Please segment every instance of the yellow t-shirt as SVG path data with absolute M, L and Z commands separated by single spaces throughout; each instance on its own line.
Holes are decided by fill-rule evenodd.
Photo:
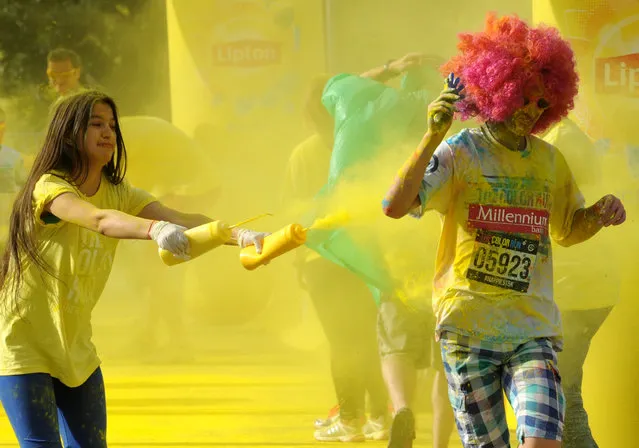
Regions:
M 298 145 L 293 151 L 289 159 L 286 170 L 286 175 L 283 195 L 285 200 L 297 200 L 304 201 L 311 200 L 327 182 L 331 155 L 331 148 L 319 134 L 314 134 Z
M 91 313 L 104 288 L 110 273 L 118 240 L 60 220 L 43 220 L 42 215 L 45 206 L 58 196 L 65 193 L 72 193 L 102 209 L 115 209 L 133 215 L 139 214 L 143 208 L 155 200 L 151 195 L 124 182 L 114 186 L 104 177 L 96 194 L 88 197 L 62 178 L 51 173 L 41 176 L 34 189 L 33 200 L 36 222 L 36 236 L 40 244 L 40 254 L 58 278 L 54 278 L 44 273 L 31 263 L 25 267 L 17 296 L 19 311 L 9 313 L 2 308 L 0 315 L 0 375 L 10 375 L 36 373 L 48 373 L 70 387 L 76 387 L 84 383 L 100 363 L 92 340 Z M 0 292 L 1 303 L 15 303 L 14 295 L 4 287 Z
M 288 162 L 284 182 L 282 200 L 289 207 L 303 206 L 310 203 L 314 197 L 327 182 L 331 157 L 331 148 L 319 134 L 315 134 L 298 145 L 293 151 Z M 303 253 L 297 253 L 300 258 L 307 262 L 321 258 L 317 253 L 306 248 L 299 248 Z
M 561 337 L 560 315 L 553 298 L 552 256 L 550 238 L 561 240 L 570 234 L 574 212 L 584 206 L 584 200 L 561 153 L 551 145 L 535 137 L 528 137 L 525 151 L 512 151 L 498 143 L 483 126 L 477 129 L 465 130 L 443 142 L 436 151 L 426 172 L 419 195 L 422 206 L 419 214 L 426 209 L 435 209 L 443 215 L 443 228 L 436 261 L 433 302 L 438 330 L 479 337 L 497 342 L 518 342 L 537 337 Z

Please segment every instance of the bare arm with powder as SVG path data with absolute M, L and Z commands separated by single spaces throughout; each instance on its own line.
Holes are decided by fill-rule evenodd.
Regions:
M 65 193 L 56 197 L 44 207 L 44 211 L 50 213 L 59 219 L 85 228 L 112 238 L 125 239 L 149 239 L 149 231 L 153 220 L 130 215 L 119 210 L 107 209 L 101 209 L 72 193 Z
M 430 58 L 420 53 L 410 53 L 397 60 L 390 61 L 386 64 L 384 66 L 371 69 L 361 74 L 360 77 L 369 78 L 379 82 L 384 83 L 399 76 L 414 67 L 420 66 Z
M 45 206 L 45 210 L 60 219 L 80 226 L 112 238 L 125 239 L 150 239 L 153 233 L 152 226 L 159 221 L 169 223 L 189 229 L 213 221 L 204 215 L 183 213 L 164 206 L 159 202 L 153 202 L 147 206 L 136 216 L 130 215 L 119 210 L 101 209 L 71 193 L 66 193 L 57 197 Z M 232 232 L 233 240 L 228 244 L 245 246 L 254 244 L 260 252 L 265 233 L 257 232 L 246 229 L 234 228 Z
M 393 218 L 401 218 L 420 204 L 418 196 L 422 180 L 424 176 L 429 163 L 435 151 L 443 140 L 452 123 L 454 114 L 454 103 L 462 98 L 461 93 L 464 87 L 457 82 L 456 87 L 452 87 L 454 80 L 450 80 L 448 86 L 442 91 L 437 99 L 428 106 L 428 129 L 418 147 L 413 154 L 405 163 L 399 171 L 390 189 L 383 200 L 383 210 L 386 215 Z M 434 118 L 439 115 L 439 119 Z

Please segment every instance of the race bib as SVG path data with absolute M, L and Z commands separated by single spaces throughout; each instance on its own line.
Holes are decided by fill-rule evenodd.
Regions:
M 489 231 L 482 229 L 477 229 L 474 249 L 470 264 L 467 271 L 466 277 L 471 280 L 502 288 L 524 293 L 528 291 L 535 266 L 539 247 L 539 241 L 535 236 L 525 237 L 503 232 Z

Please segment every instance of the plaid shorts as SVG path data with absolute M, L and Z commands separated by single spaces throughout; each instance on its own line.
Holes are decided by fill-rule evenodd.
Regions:
M 454 410 L 458 431 L 465 448 L 506 448 L 510 446 L 504 399 L 504 392 L 514 409 L 517 420 L 517 438 L 522 445 L 525 438 L 531 437 L 561 441 L 565 409 L 564 397 L 557 368 L 557 357 L 551 341 L 546 338 L 533 339 L 522 344 L 494 343 L 445 331 L 441 337 L 441 350 L 449 387 L 449 397 Z

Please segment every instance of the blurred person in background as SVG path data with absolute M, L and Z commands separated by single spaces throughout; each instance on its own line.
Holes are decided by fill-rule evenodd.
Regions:
M 375 326 L 377 311 L 373 298 L 365 283 L 346 269 L 327 260 L 303 246 L 295 252 L 295 264 L 300 284 L 309 295 L 329 344 L 331 373 L 338 405 L 330 411 L 327 419 L 318 419 L 315 423 L 317 440 L 351 442 L 372 439 L 380 440 L 387 437 L 388 421 L 388 397 L 382 376 L 377 348 Z M 330 75 L 321 75 L 312 80 L 304 105 L 305 116 L 314 133 L 294 149 L 287 164 L 283 196 L 284 204 L 293 207 L 309 203 L 327 181 L 333 143 L 333 120 L 322 104 L 322 93 Z M 367 391 L 370 398 L 370 419 L 365 418 L 365 399 Z
M 169 122 L 156 117 L 146 116 L 126 116 L 119 119 L 123 137 L 126 141 L 129 164 L 128 177 L 135 185 L 146 190 L 168 207 L 179 207 L 188 212 L 205 211 L 214 206 L 220 191 L 219 181 L 204 149 L 185 133 Z M 133 241 L 126 244 L 124 249 L 128 255 L 116 262 L 123 275 L 130 278 L 127 284 L 134 287 L 142 295 L 145 306 L 141 325 L 136 324 L 139 340 L 138 346 L 146 362 L 188 362 L 193 360 L 185 322 L 186 264 L 168 267 L 162 263 L 155 248 L 149 247 L 142 242 Z M 173 156 L 176 150 L 180 152 L 180 163 L 174 163 Z M 142 273 L 132 267 L 140 265 L 147 266 Z M 166 335 L 165 346 L 160 339 L 160 335 Z
M 568 249 L 558 245 L 553 248 L 555 263 L 555 300 L 561 312 L 564 344 L 563 350 L 557 355 L 566 403 L 562 448 L 598 448 L 591 431 L 582 395 L 583 369 L 592 340 L 620 299 L 621 263 L 617 232 L 602 232 L 582 244 Z M 599 197 L 607 191 L 602 170 L 604 163 L 603 156 L 590 138 L 573 120 L 566 118 L 547 132 L 543 138 L 560 149 L 572 170 L 577 183 L 586 197 Z M 602 255 L 592 258 L 593 253 Z
M 454 429 L 454 418 L 448 399 L 448 391 L 443 364 L 439 356 L 435 336 L 435 326 L 429 288 L 415 289 L 415 277 L 409 284 L 402 284 L 394 293 L 382 295 L 378 318 L 378 340 L 384 375 L 393 405 L 394 413 L 393 423 L 390 433 L 389 448 L 403 448 L 411 445 L 415 435 L 414 411 L 419 373 L 431 367 L 435 371 L 431 392 L 431 401 L 433 413 L 432 432 L 434 448 L 447 447 Z M 384 84 L 403 75 L 401 90 L 410 95 L 421 95 L 422 105 L 410 126 L 411 130 L 417 129 L 417 123 L 425 122 L 428 104 L 425 99 L 431 90 L 441 86 L 442 81 L 435 69 L 444 61 L 438 56 L 410 53 L 399 59 L 388 61 L 385 65 L 365 72 L 359 77 Z M 392 240 L 404 240 L 407 244 L 398 244 L 395 251 L 387 256 L 401 258 L 403 253 L 409 253 L 422 245 L 413 240 L 407 241 L 399 235 Z M 393 274 L 395 278 L 407 278 L 412 266 L 405 266 L 404 272 Z M 379 99 L 396 89 L 387 85 L 378 94 Z M 396 261 L 388 264 L 395 267 L 399 265 Z M 355 88 L 366 88 L 364 82 Z
M 416 403 L 416 395 L 420 389 L 418 383 L 427 369 L 435 370 L 430 391 L 433 416 L 432 427 L 433 448 L 446 448 L 454 431 L 454 416 L 448 400 L 448 386 L 435 335 L 435 321 L 432 308 L 430 287 L 425 287 L 419 279 L 424 280 L 433 273 L 433 266 L 419 266 L 423 269 L 418 273 L 415 266 L 405 265 L 402 273 L 396 272 L 393 277 L 405 279 L 395 294 L 388 294 L 382 298 L 378 320 L 378 336 L 384 374 L 394 407 L 394 417 L 390 435 L 389 448 L 403 448 L 411 445 L 415 436 L 414 409 Z M 383 66 L 361 75 L 380 82 L 386 82 L 410 72 L 410 77 L 404 77 L 401 87 L 409 92 L 419 92 L 423 98 L 443 84 L 437 69 L 444 61 L 441 57 L 434 55 L 409 54 L 398 60 L 388 62 Z M 418 237 L 408 240 L 398 233 L 393 241 L 401 241 L 388 256 L 397 258 L 389 266 L 397 267 L 401 262 L 402 254 L 410 253 L 433 244 L 434 235 L 422 235 L 418 243 Z M 425 122 L 428 102 L 424 99 L 420 117 L 416 118 L 417 123 Z M 459 129 L 459 125 L 453 125 L 449 133 Z
M 57 97 L 65 97 L 86 90 L 80 81 L 82 73 L 82 62 L 80 56 L 72 50 L 64 48 L 56 48 L 48 53 L 47 60 L 46 74 L 49 81 L 49 85 L 53 90 Z
M 423 132 L 426 121 L 428 87 L 442 84 L 441 76 L 433 69 L 440 62 L 440 58 L 411 52 L 403 57 L 357 75 L 339 74 L 329 79 L 322 94 L 322 103 L 332 119 L 335 139 L 329 165 L 329 175 L 316 199 L 327 197 L 343 182 L 358 182 L 351 175 L 351 168 L 368 162 L 384 152 L 401 150 L 404 144 Z M 349 243 L 348 230 L 343 231 L 338 229 L 327 237 L 324 241 L 342 241 L 336 244 L 319 241 L 311 243 L 311 247 L 321 255 L 358 275 L 367 282 L 377 283 L 371 287 L 379 293 L 367 295 L 379 304 L 377 323 L 378 350 L 382 358 L 382 369 L 396 416 L 389 431 L 385 429 L 384 434 L 389 436 L 389 447 L 403 447 L 414 439 L 414 422 L 406 428 L 405 417 L 412 419 L 418 370 L 431 367 L 430 349 L 434 331 L 430 299 L 423 297 L 416 298 L 422 305 L 413 308 L 397 297 L 397 280 L 373 242 L 369 244 Z M 453 430 L 453 422 L 443 376 L 443 363 L 431 365 L 437 370 L 435 392 L 432 397 L 434 410 L 433 433 L 438 446 L 446 446 Z M 340 406 L 340 413 L 325 422 L 328 426 L 315 432 L 318 440 L 355 440 L 361 432 L 361 421 L 345 419 Z M 385 84 L 402 76 L 401 86 L 397 88 Z M 413 245 L 409 250 L 415 251 L 418 245 Z M 403 417 L 396 420 L 399 413 Z

